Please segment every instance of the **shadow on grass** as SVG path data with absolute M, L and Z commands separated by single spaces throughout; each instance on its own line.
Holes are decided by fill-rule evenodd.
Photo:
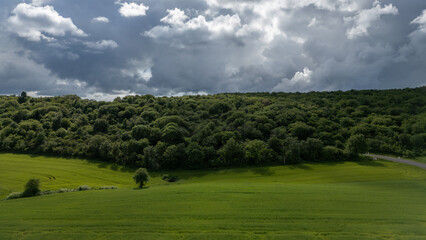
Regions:
M 309 170 L 313 170 L 313 168 L 311 168 L 311 167 L 304 164 L 298 164 L 294 165 L 288 165 L 290 169 L 296 169 Z
M 145 186 L 141 188 L 137 187 L 133 188 L 133 190 L 142 190 L 150 188 L 149 186 Z
M 255 167 L 257 168 L 252 168 L 249 170 L 255 174 L 263 176 L 270 176 L 276 173 L 274 172 L 276 171 L 272 171 L 271 168 L 267 167 Z
M 381 167 L 385 167 L 387 166 L 382 163 L 372 160 L 368 161 L 363 161 L 355 162 L 358 164 L 364 166 L 368 166 Z

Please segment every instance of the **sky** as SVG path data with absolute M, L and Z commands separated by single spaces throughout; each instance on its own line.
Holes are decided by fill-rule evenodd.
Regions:
M 426 86 L 426 0 L 420 0 L 184 0 L 74 0 L 70 1 L 56 0 L 1 0 L 0 5 L 0 94 L 20 94 L 23 90 L 32 96 L 51 96 L 75 94 L 88 99 L 109 100 L 127 95 L 148 94 L 159 96 L 174 96 L 228 92 L 297 92 L 360 89 L 384 89 Z

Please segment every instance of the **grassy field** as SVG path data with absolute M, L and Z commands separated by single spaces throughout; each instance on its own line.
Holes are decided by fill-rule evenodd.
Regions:
M 354 163 L 350 162 L 331 164 L 307 164 L 303 165 L 234 169 L 211 171 L 176 171 L 169 174 L 180 176 L 181 180 L 175 183 L 166 183 L 160 179 L 161 173 L 151 173 L 153 180 L 146 189 L 136 190 L 131 178 L 133 172 L 113 166 L 81 160 L 10 154 L 0 154 L 0 188 L 4 196 L 13 191 L 20 191 L 28 178 L 37 177 L 41 179 L 42 189 L 57 189 L 63 187 L 74 187 L 85 184 L 92 186 L 118 185 L 119 189 L 66 193 L 0 202 L 0 239 L 231 239 L 426 239 L 426 171 L 410 166 L 384 161 Z

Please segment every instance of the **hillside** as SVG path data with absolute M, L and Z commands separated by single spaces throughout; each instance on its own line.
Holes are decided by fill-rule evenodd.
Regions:
M 3 192 L 21 190 L 28 177 L 37 177 L 41 179 L 42 190 L 88 184 L 92 186 L 117 185 L 120 189 L 65 193 L 4 201 L 0 201 L 0 239 L 57 239 L 59 235 L 63 239 L 157 239 L 281 239 L 285 238 L 316 239 L 421 239 L 426 235 L 424 224 L 426 220 L 425 203 L 426 171 L 410 166 L 384 161 L 370 161 L 335 163 L 322 163 L 287 166 L 242 168 L 213 171 L 200 170 L 186 171 L 151 172 L 152 180 L 146 189 L 139 190 L 131 181 L 132 173 L 111 165 L 75 159 L 67 159 L 17 154 L 0 154 L 0 186 Z M 160 179 L 163 173 L 175 175 L 182 179 L 175 183 L 166 183 Z M 54 181 L 48 176 L 56 176 Z
M 154 169 L 167 169 L 186 168 L 190 169 L 261 165 L 306 162 L 328 162 L 354 159 L 357 153 L 366 151 L 414 157 L 424 155 L 426 147 L 426 87 L 413 89 L 393 90 L 379 90 L 296 93 L 241 93 L 177 97 L 131 96 L 109 102 L 87 100 L 74 96 L 39 98 L 27 97 L 25 93 L 18 97 L 0 96 L 0 150 L 28 153 L 45 153 L 63 156 L 88 158 L 135 167 L 139 166 Z

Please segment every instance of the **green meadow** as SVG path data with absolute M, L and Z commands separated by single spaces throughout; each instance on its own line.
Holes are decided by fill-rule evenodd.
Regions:
M 40 178 L 42 190 L 77 187 L 83 185 L 98 187 L 115 185 L 118 189 L 63 193 L 0 202 L 0 239 L 215 239 L 426 239 L 426 171 L 416 167 L 385 161 L 373 161 L 309 164 L 286 166 L 239 168 L 222 170 L 151 172 L 151 181 L 145 189 L 137 189 L 132 180 L 133 170 L 91 161 L 19 154 L 0 154 L 0 197 L 4 198 L 12 191 L 22 191 L 25 183 L 30 177 Z M 164 182 L 161 177 L 164 173 L 179 176 L 180 181 L 173 183 Z

